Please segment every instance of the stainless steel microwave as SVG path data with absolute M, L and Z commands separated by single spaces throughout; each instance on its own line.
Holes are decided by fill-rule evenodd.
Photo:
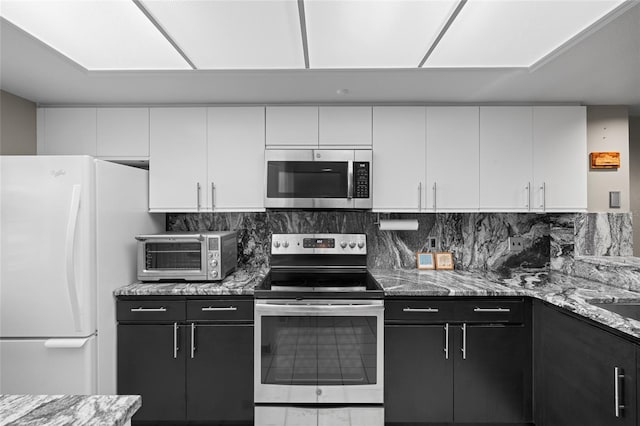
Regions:
M 295 149 L 291 150 L 267 149 L 265 153 L 265 208 L 325 208 L 368 209 L 372 208 L 371 184 L 372 180 L 372 149 Z
M 223 232 L 201 232 L 165 233 L 135 236 L 138 241 L 137 260 L 137 276 L 140 281 L 215 281 L 224 279 L 226 275 L 235 269 L 237 264 L 237 232 L 233 231 Z

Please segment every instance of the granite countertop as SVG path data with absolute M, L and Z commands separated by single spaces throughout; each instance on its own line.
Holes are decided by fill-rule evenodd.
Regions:
M 164 283 L 138 282 L 119 288 L 114 291 L 114 296 L 209 296 L 232 295 L 253 295 L 255 286 L 261 283 L 264 278 L 268 273 L 268 269 L 253 269 L 246 268 L 236 270 L 221 281 L 215 282 L 190 282 Z
M 512 271 L 511 276 L 506 278 L 492 272 L 460 271 L 436 271 L 384 269 L 370 269 L 372 274 L 382 287 L 386 296 L 526 296 L 538 298 L 620 331 L 640 340 L 640 322 L 592 305 L 588 302 L 640 302 L 640 292 L 634 291 L 585 278 L 574 277 L 546 270 L 532 270 Z M 252 295 L 255 286 L 260 284 L 269 269 L 241 269 L 226 277 L 222 282 L 204 283 L 134 283 L 118 289 L 114 292 L 114 296 L 193 296 Z
M 374 269 L 371 273 L 384 289 L 386 296 L 528 296 L 537 298 L 623 332 L 637 339 L 640 338 L 640 321 L 634 320 L 595 306 L 588 302 L 640 302 L 640 293 L 612 286 L 608 284 L 546 271 L 523 271 L 514 273 L 510 278 L 504 278 L 495 273 L 484 273 L 460 271 L 379 270 Z
M 120 426 L 126 424 L 141 406 L 141 396 L 135 395 L 0 395 L 0 424 L 16 426 L 38 425 L 59 426 L 65 425 L 84 426 Z

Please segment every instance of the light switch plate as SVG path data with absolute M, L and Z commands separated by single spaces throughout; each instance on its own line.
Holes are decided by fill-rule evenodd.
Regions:
M 620 196 L 620 191 L 610 191 L 609 194 L 609 207 L 612 208 L 620 208 L 620 201 L 621 203 Z

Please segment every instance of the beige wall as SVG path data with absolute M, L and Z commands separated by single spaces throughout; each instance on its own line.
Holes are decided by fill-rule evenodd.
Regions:
M 587 141 L 588 153 L 595 152 L 620 152 L 621 165 L 619 169 L 610 169 L 588 170 L 588 212 L 630 212 L 629 165 L 629 127 L 628 110 L 626 106 L 589 106 L 587 110 Z M 609 208 L 609 191 L 619 191 L 621 198 L 621 208 Z
M 634 256 L 640 256 L 640 116 L 632 116 L 629 120 L 629 138 L 630 160 L 630 178 L 631 210 L 633 214 L 633 238 Z
M 36 155 L 36 104 L 7 92 L 0 90 L 0 155 Z

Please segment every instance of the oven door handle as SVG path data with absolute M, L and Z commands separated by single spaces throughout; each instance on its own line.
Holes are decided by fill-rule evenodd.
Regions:
M 255 307 L 257 313 L 266 313 L 271 315 L 275 314 L 280 315 L 305 315 L 324 314 L 335 315 L 356 316 L 364 314 L 371 314 L 376 315 L 382 313 L 384 309 L 384 305 L 343 305 L 306 305 L 284 304 L 260 304 Z

